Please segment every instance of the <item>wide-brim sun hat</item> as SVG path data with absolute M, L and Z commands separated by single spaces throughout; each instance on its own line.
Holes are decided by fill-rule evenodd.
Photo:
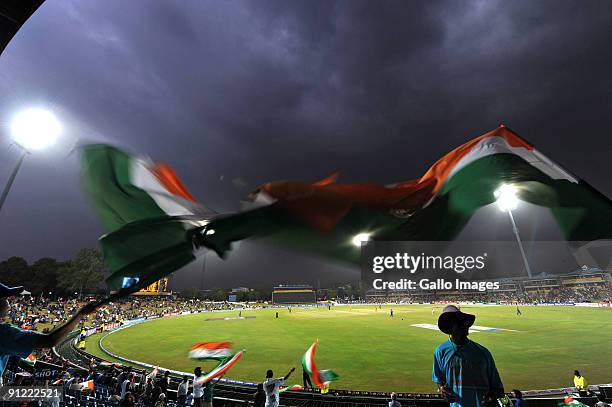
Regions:
M 444 333 L 450 335 L 453 323 L 458 320 L 462 321 L 466 325 L 469 327 L 472 326 L 475 321 L 475 315 L 469 314 L 462 312 L 458 306 L 454 305 L 448 305 L 444 307 L 444 308 L 438 319 L 438 328 Z

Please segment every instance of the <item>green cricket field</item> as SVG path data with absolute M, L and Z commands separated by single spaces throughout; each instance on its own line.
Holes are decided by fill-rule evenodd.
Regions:
M 235 350 L 246 349 L 244 357 L 230 370 L 227 377 L 238 380 L 263 381 L 267 369 L 273 369 L 276 376 L 284 375 L 292 367 L 297 367 L 294 376 L 287 382 L 301 384 L 301 358 L 309 346 L 318 338 L 319 344 L 315 358 L 318 368 L 334 370 L 341 377 L 330 387 L 356 390 L 410 392 L 436 392 L 431 379 L 433 350 L 448 337 L 434 328 L 442 306 L 420 305 L 384 305 L 380 308 L 365 306 L 349 306 L 292 308 L 243 310 L 241 320 L 238 311 L 204 313 L 156 319 L 120 330 L 107 336 L 102 343 L 107 350 L 120 356 L 180 371 L 191 372 L 197 366 L 212 368 L 214 363 L 189 360 L 187 355 L 192 345 L 199 342 L 230 341 Z M 573 370 L 578 369 L 591 384 L 612 382 L 612 310 L 604 308 L 591 308 L 556 306 L 521 307 L 522 315 L 518 316 L 514 306 L 494 306 L 464 305 L 461 310 L 477 316 L 470 338 L 488 348 L 492 353 L 506 389 L 546 389 L 572 386 Z M 112 361 L 98 346 L 99 340 L 105 333 L 91 336 L 87 342 L 87 352 Z M 394 316 L 390 317 L 390 309 L 394 309 Z M 208 320 L 212 318 L 229 318 L 221 320 Z

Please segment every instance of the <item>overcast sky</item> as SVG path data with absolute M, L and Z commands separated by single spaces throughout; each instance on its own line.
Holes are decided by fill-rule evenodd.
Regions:
M 433 161 L 457 145 L 505 123 L 534 144 L 541 151 L 611 197 L 610 179 L 612 96 L 612 2 L 600 1 L 231 1 L 91 1 L 47 0 L 17 34 L 0 57 L 0 182 L 3 186 L 20 154 L 11 144 L 8 126 L 16 110 L 33 105 L 54 109 L 65 129 L 57 146 L 28 156 L 0 215 L 0 260 L 16 254 L 31 261 L 44 256 L 68 259 L 81 247 L 95 245 L 102 228 L 79 188 L 77 156 L 68 154 L 78 139 L 106 141 L 171 164 L 199 200 L 220 211 L 239 209 L 239 199 L 263 181 L 283 179 L 315 180 L 340 169 L 341 181 L 390 183 L 419 177 Z M 303 279 L 344 279 L 353 275 L 349 270 L 246 243 L 227 263 L 211 260 L 209 267 L 210 283 L 230 285 L 260 283 L 267 270 L 294 270 L 285 279 L 299 281 L 304 272 L 317 270 Z

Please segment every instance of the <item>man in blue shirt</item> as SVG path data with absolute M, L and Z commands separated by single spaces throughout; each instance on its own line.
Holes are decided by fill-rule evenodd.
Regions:
M 504 395 L 503 386 L 491 354 L 485 347 L 468 339 L 469 328 L 475 322 L 475 316 L 461 312 L 457 306 L 447 304 L 438 320 L 438 326 L 441 331 L 449 335 L 449 339 L 438 346 L 434 353 L 432 380 L 438 385 L 441 395 L 449 402 L 452 407 L 481 407 L 484 394 L 490 391 L 500 398 Z
M 86 305 L 77 312 L 68 322 L 49 333 L 45 334 L 24 330 L 10 324 L 0 323 L 0 382 L 10 356 L 18 356 L 25 359 L 34 349 L 49 348 L 54 347 L 62 341 L 65 336 L 73 330 L 81 319 L 96 309 L 96 304 L 92 302 Z M 7 297 L 16 296 L 23 291 L 23 287 L 16 287 L 10 288 L 5 285 L 0 283 L 0 322 L 8 315 L 9 307 Z

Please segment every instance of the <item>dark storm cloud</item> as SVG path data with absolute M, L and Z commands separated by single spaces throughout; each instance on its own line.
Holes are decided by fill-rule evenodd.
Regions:
M 16 254 L 32 259 L 43 256 L 68 257 L 81 246 L 94 244 L 101 231 L 78 188 L 76 156 L 65 157 L 77 138 L 108 141 L 171 163 L 199 199 L 220 210 L 237 209 L 239 198 L 256 185 L 271 179 L 318 179 L 339 168 L 343 180 L 387 183 L 419 176 L 435 159 L 464 141 L 506 123 L 555 160 L 611 196 L 608 158 L 612 149 L 607 123 L 612 107 L 612 49 L 608 46 L 612 31 L 612 4 L 608 2 L 517 1 L 423 2 L 387 1 L 279 1 L 85 2 L 48 0 L 16 36 L 0 59 L 0 115 L 4 129 L 15 109 L 37 102 L 55 108 L 66 126 L 64 141 L 54 149 L 29 156 L 0 216 L 0 259 Z M 303 264 L 300 259 L 246 244 L 244 253 L 280 259 L 286 268 Z M 8 134 L 4 130 L 0 152 L 0 174 L 7 178 L 18 152 L 8 149 Z M 213 266 L 221 272 L 234 272 L 242 267 L 237 261 Z M 244 180 L 245 188 L 236 188 L 233 179 Z

